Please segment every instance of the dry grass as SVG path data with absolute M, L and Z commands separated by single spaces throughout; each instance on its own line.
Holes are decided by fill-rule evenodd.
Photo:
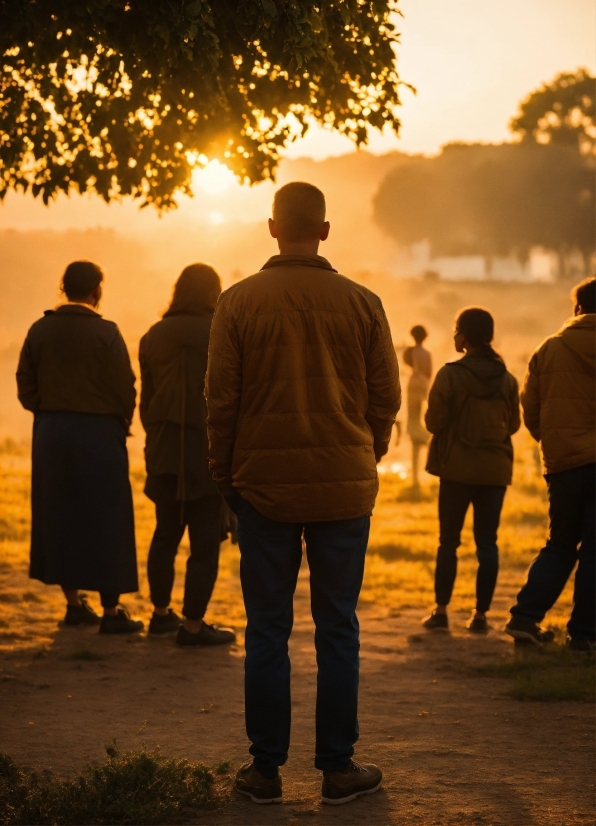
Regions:
M 423 610 L 433 603 L 433 577 L 438 528 L 436 512 L 437 481 L 427 476 L 420 502 L 413 497 L 407 483 L 394 475 L 384 473 L 372 527 L 362 600 L 397 611 L 409 608 Z M 27 447 L 6 441 L 0 448 L 0 500 L 3 505 L 0 527 L 0 651 L 42 647 L 50 643 L 64 609 L 60 590 L 28 579 L 29 481 L 29 461 Z M 492 616 L 495 626 L 504 624 L 511 601 L 523 580 L 525 569 L 546 538 L 547 512 L 545 485 L 537 466 L 534 447 L 528 435 L 523 432 L 516 437 L 516 460 L 514 482 L 506 497 L 500 534 L 501 568 Z M 146 618 L 150 609 L 146 576 L 146 557 L 154 525 L 153 504 L 143 495 L 144 473 L 138 467 L 131 472 L 135 506 L 140 582 L 140 592 L 123 598 L 132 612 Z M 209 618 L 229 621 L 241 628 L 245 618 L 238 575 L 239 559 L 238 549 L 227 541 L 222 548 L 219 578 L 210 608 Z M 459 556 L 459 568 L 452 606 L 453 611 L 471 611 L 474 605 L 476 564 L 469 513 Z M 548 618 L 548 623 L 562 632 L 571 604 L 571 587 L 570 583 Z M 174 607 L 179 608 L 182 601 L 182 585 L 188 545 L 185 539 L 178 557 Z

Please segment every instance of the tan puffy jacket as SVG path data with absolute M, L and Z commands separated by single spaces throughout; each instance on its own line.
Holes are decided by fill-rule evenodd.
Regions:
M 225 496 L 236 490 L 267 518 L 290 522 L 326 521 L 355 518 L 371 513 L 378 488 L 376 463 L 387 450 L 392 427 L 401 402 L 397 362 L 381 300 L 366 288 L 338 274 L 321 256 L 275 256 L 270 259 L 260 271 L 221 294 L 212 324 L 206 385 L 210 462 L 216 484 Z
M 534 438 L 541 443 L 545 473 L 554 473 L 593 463 L 595 459 L 596 384 L 595 380 L 596 362 L 595 314 L 585 314 L 569 319 L 557 333 L 544 341 L 531 358 L 521 394 L 524 422 Z

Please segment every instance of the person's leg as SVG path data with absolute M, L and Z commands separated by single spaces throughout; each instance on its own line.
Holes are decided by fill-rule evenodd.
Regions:
M 288 641 L 293 623 L 293 598 L 302 556 L 302 525 L 279 522 L 264 517 L 243 498 L 237 502 L 238 538 L 241 556 L 240 575 L 247 618 L 245 637 L 245 713 L 247 735 L 252 744 L 249 750 L 259 771 L 270 778 L 286 760 L 289 746 L 291 715 L 290 686 L 290 662 L 288 654 Z
M 412 440 L 412 479 L 414 488 L 419 488 L 419 458 L 421 446 L 419 442 Z
M 595 563 L 596 551 L 595 524 L 596 520 L 595 505 L 595 488 L 594 465 L 584 467 L 584 521 L 581 542 L 578 554 L 578 565 L 575 576 L 574 593 L 574 607 L 567 627 L 569 635 L 572 640 L 595 642 L 596 634 L 596 567 Z
M 349 766 L 358 734 L 359 630 L 356 607 L 362 583 L 365 556 L 370 526 L 370 516 L 356 519 L 329 522 L 309 523 L 304 530 L 310 573 L 312 615 L 316 626 L 315 637 L 318 671 L 317 682 L 315 767 L 325 772 L 343 771 Z
M 217 578 L 222 520 L 222 498 L 218 495 L 209 495 L 186 503 L 186 510 L 189 534 L 190 552 L 186 567 L 183 614 L 186 619 L 187 630 L 194 634 L 199 632 Z
M 184 534 L 186 523 L 181 507 L 181 503 L 172 498 L 160 498 L 155 502 L 156 518 L 156 526 L 148 554 L 147 571 L 150 590 L 150 597 L 155 609 L 155 613 L 167 616 L 174 582 L 175 570 L 175 559 L 180 542 Z
M 582 467 L 571 470 L 547 475 L 549 502 L 549 535 L 545 546 L 533 561 L 529 569 L 526 583 L 519 592 L 516 605 L 511 608 L 511 614 L 514 619 L 539 625 L 546 613 L 555 603 L 562 591 L 578 558 L 577 547 L 581 540 L 584 525 L 585 499 L 582 495 L 583 483 Z
M 69 589 L 62 586 L 62 589 L 67 602 L 67 605 L 73 607 L 80 607 L 81 603 L 78 589 Z
M 476 584 L 476 616 L 482 618 L 490 608 L 497 580 L 499 565 L 497 535 L 506 488 L 505 486 L 481 485 L 475 487 L 472 498 L 474 517 L 474 535 L 479 563 Z
M 120 595 L 116 593 L 106 592 L 101 591 L 100 594 L 100 599 L 101 605 L 104 610 L 104 614 L 110 616 L 117 616 L 117 609 Z
M 438 506 L 440 533 L 435 576 L 435 594 L 438 613 L 445 613 L 451 598 L 457 571 L 457 550 L 460 544 L 461 531 L 472 496 L 472 486 L 456 482 L 440 479 Z

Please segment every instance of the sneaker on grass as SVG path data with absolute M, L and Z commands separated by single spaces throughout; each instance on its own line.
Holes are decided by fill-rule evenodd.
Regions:
M 204 646 L 209 646 L 227 644 L 233 644 L 236 640 L 235 632 L 230 628 L 226 628 L 208 624 L 203 621 L 200 631 L 196 633 L 189 632 L 183 624 L 179 626 L 176 640 L 176 644 L 183 647 Z
M 594 654 L 596 650 L 596 642 L 593 640 L 568 637 L 566 641 L 566 647 L 570 650 L 576 652 L 590 654 Z
M 261 804 L 282 803 L 282 780 L 279 770 L 274 778 L 268 778 L 261 774 L 255 766 L 253 762 L 242 765 L 236 775 L 235 788 L 241 794 L 250 798 L 253 802 Z
M 361 765 L 352 760 L 346 771 L 324 772 L 322 787 L 322 802 L 331 805 L 340 805 L 351 801 L 360 796 L 373 793 L 381 788 L 383 777 L 382 772 L 377 766 L 370 764 Z
M 96 626 L 100 624 L 101 618 L 88 603 L 85 595 L 80 595 L 80 606 L 75 606 L 67 605 L 66 613 L 64 619 L 64 626 Z
M 148 633 L 152 635 L 162 635 L 177 632 L 183 620 L 171 609 L 168 609 L 168 615 L 159 615 L 154 612 L 149 623 Z
M 436 631 L 449 631 L 449 626 L 447 614 L 443 613 L 438 613 L 437 611 L 433 611 L 430 615 L 423 620 L 422 624 L 427 630 Z
M 534 623 L 530 620 L 524 620 L 513 616 L 505 627 L 504 631 L 516 640 L 524 640 L 538 646 L 542 646 L 553 641 L 555 637 L 554 631 L 548 630 L 544 630 L 538 624 Z
M 140 620 L 133 620 L 127 610 L 123 607 L 119 607 L 115 616 L 104 614 L 100 621 L 99 634 L 127 634 L 138 633 L 142 631 L 144 627 L 144 623 Z
M 489 630 L 489 626 L 486 617 L 472 617 L 466 625 L 467 630 L 471 633 L 478 634 L 487 634 Z

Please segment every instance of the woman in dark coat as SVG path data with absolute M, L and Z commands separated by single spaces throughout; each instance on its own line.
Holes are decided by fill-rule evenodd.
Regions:
M 222 525 L 225 505 L 212 480 L 207 458 L 206 410 L 204 387 L 211 320 L 221 288 L 219 275 L 207 264 L 195 264 L 185 268 L 176 283 L 171 303 L 162 320 L 154 325 L 141 340 L 139 354 L 142 383 L 140 410 L 141 420 L 147 434 L 145 451 L 147 474 L 145 493 L 155 503 L 157 523 L 148 556 L 148 576 L 154 611 L 149 627 L 149 634 L 161 634 L 177 631 L 176 643 L 183 646 L 223 644 L 235 641 L 233 630 L 209 625 L 203 620 L 217 577 Z M 190 551 L 186 570 L 183 611 L 184 623 L 169 606 L 174 579 L 175 557 L 186 527 L 189 531 Z
M 143 622 L 132 620 L 126 610 L 118 605 L 120 594 L 138 590 L 132 495 L 128 475 L 127 435 L 135 405 L 135 378 L 124 341 L 115 323 L 103 319 L 96 310 L 101 297 L 102 270 L 90 261 L 76 261 L 67 266 L 61 286 L 67 302 L 48 312 L 30 328 L 22 350 L 17 373 L 18 397 L 24 407 L 34 413 L 32 461 L 32 516 L 30 576 L 47 584 L 60 584 L 67 600 L 65 625 L 99 625 L 100 633 L 133 633 L 142 630 Z M 99 591 L 104 614 L 101 620 L 78 589 Z

